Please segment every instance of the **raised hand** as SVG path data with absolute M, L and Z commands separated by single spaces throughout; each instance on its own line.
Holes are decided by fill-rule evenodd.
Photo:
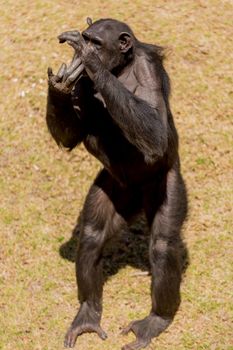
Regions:
M 96 44 L 91 41 L 92 40 L 87 40 L 85 41 L 84 39 L 78 31 L 66 31 L 68 32 L 64 32 L 58 36 L 59 42 L 62 43 L 66 42 L 71 46 L 73 47 L 75 51 L 75 55 L 81 59 L 81 61 L 85 68 L 85 70 L 89 77 L 93 80 L 94 75 L 103 65 L 100 59 L 98 49 L 97 51 Z M 100 46 L 97 47 L 100 49 Z
M 81 59 L 75 54 L 72 61 L 68 67 L 65 63 L 62 64 L 56 75 L 53 74 L 52 68 L 48 67 L 48 80 L 49 88 L 57 93 L 68 94 L 71 92 L 76 82 L 81 76 L 84 70 L 84 66 L 82 63 Z

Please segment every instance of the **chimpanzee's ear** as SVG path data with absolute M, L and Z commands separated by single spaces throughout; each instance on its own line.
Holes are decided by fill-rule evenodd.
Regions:
M 122 32 L 119 37 L 119 46 L 120 50 L 122 53 L 126 53 L 133 45 L 133 40 L 131 34 L 130 34 L 127 32 Z

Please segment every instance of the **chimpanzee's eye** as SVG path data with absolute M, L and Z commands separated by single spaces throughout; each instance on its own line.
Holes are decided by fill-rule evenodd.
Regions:
M 101 46 L 101 42 L 98 40 L 94 40 L 96 39 L 92 40 L 92 42 L 97 50 L 100 50 L 102 45 Z
M 90 42 L 90 38 L 87 36 L 83 34 L 82 33 L 83 38 L 86 43 Z

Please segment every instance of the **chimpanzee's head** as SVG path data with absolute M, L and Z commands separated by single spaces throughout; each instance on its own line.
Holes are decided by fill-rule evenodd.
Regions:
M 129 26 L 122 22 L 112 19 L 102 19 L 92 23 L 88 17 L 87 22 L 89 26 L 87 29 L 82 32 L 82 36 L 87 43 L 93 44 L 98 51 L 98 55 L 100 59 L 106 68 L 111 71 L 128 63 L 132 59 L 133 53 L 134 44 L 136 39 L 132 31 Z

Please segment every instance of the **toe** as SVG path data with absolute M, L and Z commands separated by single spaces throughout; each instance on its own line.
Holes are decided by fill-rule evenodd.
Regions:
M 72 330 L 68 330 L 68 331 L 65 337 L 64 343 L 64 347 L 69 348 L 73 348 L 75 344 L 77 336 Z
M 98 326 L 95 331 L 96 331 L 96 332 L 98 335 L 102 340 L 106 340 L 108 336 L 107 335 L 105 331 L 99 326 Z
M 146 347 L 150 342 L 150 341 L 141 340 L 137 339 L 136 341 L 130 343 L 125 345 L 125 346 L 122 347 L 122 350 L 139 350 Z
M 131 322 L 128 326 L 122 329 L 121 333 L 122 335 L 126 335 L 132 330 L 133 322 Z

